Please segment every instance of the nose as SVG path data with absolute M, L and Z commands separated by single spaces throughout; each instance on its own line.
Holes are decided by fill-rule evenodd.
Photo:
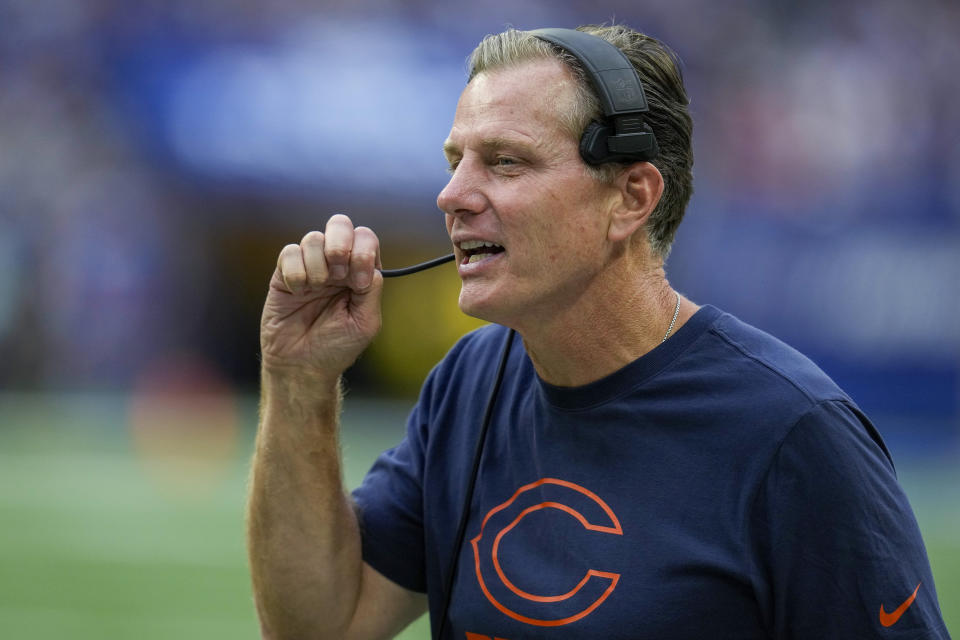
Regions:
M 437 205 L 446 215 L 455 216 L 479 213 L 485 208 L 486 199 L 481 189 L 478 169 L 472 166 L 465 158 L 459 164 L 451 176 L 447 184 L 437 196 Z

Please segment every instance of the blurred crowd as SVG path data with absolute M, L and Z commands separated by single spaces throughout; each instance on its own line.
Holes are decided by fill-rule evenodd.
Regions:
M 944 429 L 960 432 L 960 186 L 960 82 L 960 5 L 952 0 L 829 2 L 670 0 L 550 3 L 405 1 L 315 2 L 60 0 L 0 0 L 0 389 L 123 389 L 137 384 L 154 363 L 180 352 L 207 359 L 232 385 L 251 389 L 256 383 L 258 309 L 278 250 L 336 211 L 345 211 L 380 233 L 386 263 L 426 257 L 446 248 L 434 197 L 446 178 L 440 148 L 465 78 L 465 57 L 483 35 L 501 30 L 618 21 L 655 35 L 675 48 L 683 62 L 695 120 L 696 193 L 668 267 L 672 282 L 695 300 L 719 305 L 803 348 L 837 377 L 895 414 L 922 408 Z M 386 342 L 355 374 L 360 388 L 405 388 L 427 366 L 392 348 L 440 328 L 452 337 L 469 326 L 446 308 L 410 322 L 407 333 Z M 398 307 L 424 307 L 412 287 Z M 421 358 L 427 364 L 445 346 L 438 343 Z

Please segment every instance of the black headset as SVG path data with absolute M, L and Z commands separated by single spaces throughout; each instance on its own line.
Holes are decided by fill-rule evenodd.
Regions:
M 609 162 L 653 161 L 659 150 L 654 133 L 642 116 L 649 108 L 638 73 L 624 53 L 617 47 L 601 38 L 579 30 L 556 28 L 546 28 L 530 31 L 529 33 L 566 51 L 581 63 L 601 102 L 604 114 L 604 120 L 590 123 L 580 139 L 580 154 L 586 163 L 594 166 Z

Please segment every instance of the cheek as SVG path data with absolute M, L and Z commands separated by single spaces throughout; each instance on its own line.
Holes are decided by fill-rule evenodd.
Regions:
M 540 264 L 541 275 L 561 276 L 561 272 L 575 271 L 581 269 L 585 263 L 596 259 L 602 248 L 598 242 L 596 230 L 587 225 L 555 219 L 552 224 L 545 225 L 536 236 L 529 237 L 526 244 L 531 250 L 528 257 Z
M 556 219 L 551 226 L 551 232 L 557 239 L 558 246 L 562 246 L 565 251 L 572 252 L 576 254 L 594 254 L 601 249 L 606 235 L 605 226 L 598 213 L 595 216 L 593 211 L 586 210 L 583 214 L 571 212 L 569 217 L 562 219 Z

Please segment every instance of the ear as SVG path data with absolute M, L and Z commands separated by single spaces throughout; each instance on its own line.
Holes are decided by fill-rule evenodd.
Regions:
M 608 231 L 608 239 L 614 242 L 621 242 L 629 238 L 644 225 L 658 203 L 663 193 L 664 184 L 662 176 L 657 168 L 649 162 L 637 162 L 624 168 L 615 179 L 615 186 L 619 191 L 619 196 L 611 216 Z

